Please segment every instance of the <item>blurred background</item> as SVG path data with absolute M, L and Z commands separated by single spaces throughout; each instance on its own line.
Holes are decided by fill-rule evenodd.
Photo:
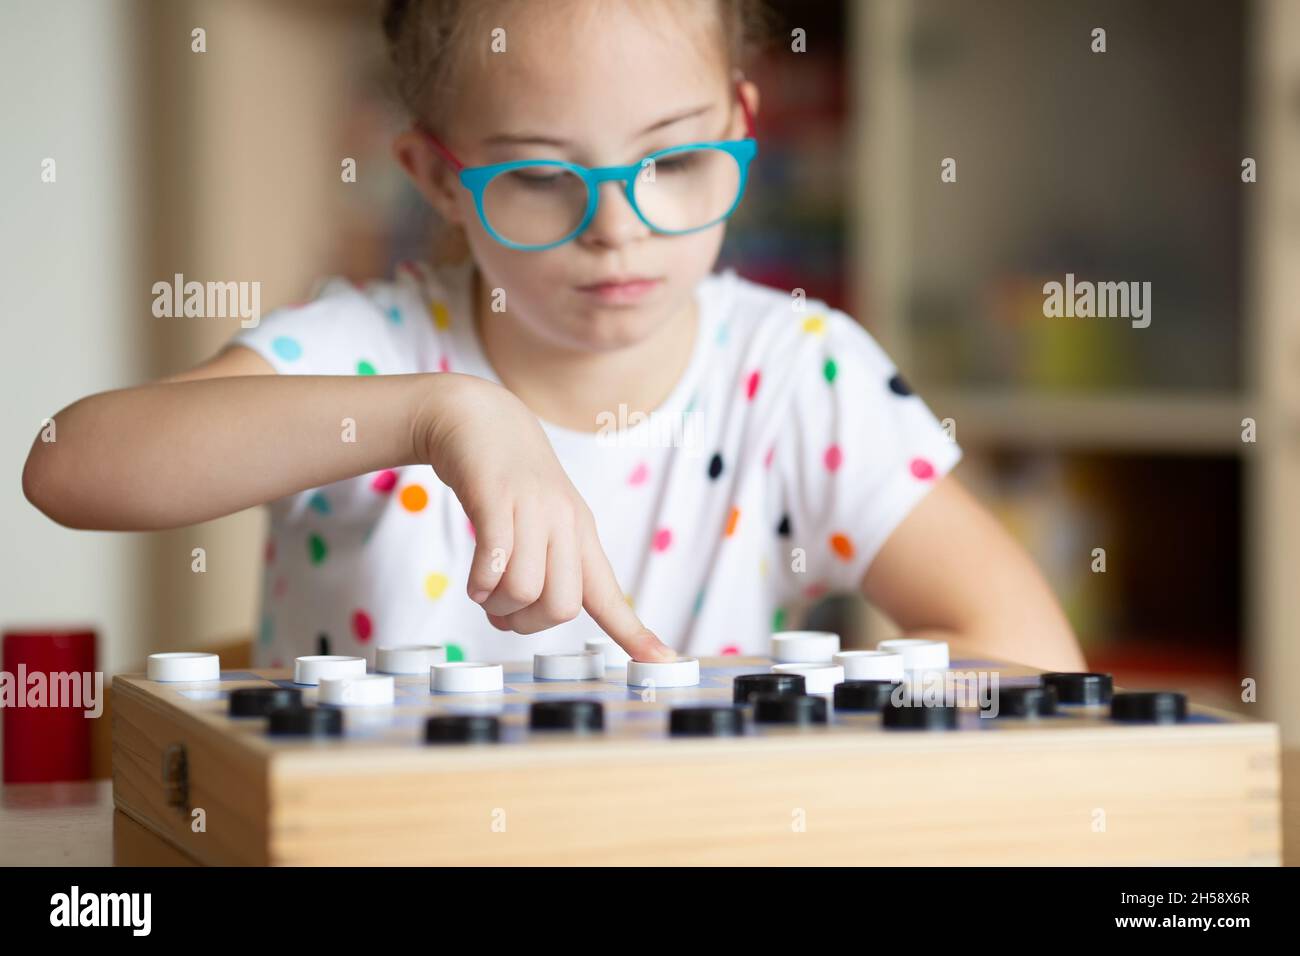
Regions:
M 730 232 L 723 263 L 756 280 L 822 297 L 863 321 L 940 419 L 950 418 L 967 457 L 957 472 L 1032 552 L 1066 609 L 1093 665 L 1131 686 L 1171 687 L 1282 722 L 1289 743 L 1300 741 L 1300 648 L 1300 0 L 871 0 L 813 3 L 772 0 L 772 43 L 749 70 L 762 89 L 757 177 Z M 1 499 L 0 626 L 91 625 L 98 629 L 100 668 L 137 671 L 150 651 L 218 648 L 235 657 L 256 621 L 264 517 L 257 511 L 169 534 L 109 535 L 62 530 L 29 507 L 18 488 L 21 466 L 42 419 L 80 396 L 177 371 L 212 355 L 237 329 L 238 320 L 153 318 L 151 284 L 181 272 L 187 279 L 262 282 L 262 311 L 303 298 L 323 274 L 372 279 L 429 250 L 433 222 L 388 155 L 390 138 L 406 121 L 391 95 L 375 0 L 11 0 L 0 15 L 4 140 L 0 262 L 8 371 L 2 444 L 11 488 Z M 1044 319 L 1042 285 L 1069 272 L 1080 280 L 1151 282 L 1154 320 L 1143 330 L 1119 319 Z M 850 600 L 800 612 L 844 626 L 850 644 L 892 634 L 891 624 Z M 358 182 L 340 182 L 342 158 L 357 160 Z M 193 547 L 207 549 L 207 573 L 191 573 Z M 957 183 L 940 182 L 940 162 L 957 159 Z M 44 158 L 57 159 L 57 183 L 40 182 Z M 1241 703 L 1244 679 L 1257 682 L 1258 704 Z M 1093 28 L 1107 30 L 1107 52 L 1091 52 Z M 1256 160 L 1259 182 L 1242 183 L 1244 158 Z M 806 31 L 806 52 L 791 52 L 793 29 Z M 192 52 L 193 29 L 205 30 L 206 53 Z M 1257 441 L 1242 441 L 1245 418 L 1256 422 Z

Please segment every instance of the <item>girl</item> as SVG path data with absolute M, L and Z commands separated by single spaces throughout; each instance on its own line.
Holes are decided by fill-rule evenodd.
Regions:
M 321 633 L 350 654 L 381 644 L 448 644 L 451 658 L 521 661 L 538 652 L 578 650 L 603 631 L 636 659 L 765 652 L 789 605 L 832 589 L 858 589 L 913 636 L 962 639 L 968 652 L 1076 671 L 1083 659 L 1065 618 L 1027 557 L 949 475 L 961 453 L 869 335 L 844 314 L 711 269 L 759 148 L 752 135 L 760 91 L 737 75 L 754 11 L 746 0 L 390 1 L 383 21 L 414 125 L 394 142 L 394 156 L 425 198 L 464 235 L 469 255 L 455 263 L 408 265 L 389 283 L 328 283 L 313 304 L 276 311 L 205 364 L 157 383 L 91 396 L 58 413 L 58 442 L 34 444 L 23 475 L 26 496 L 55 521 L 77 528 L 148 530 L 190 525 L 269 501 L 272 515 L 257 663 L 279 664 L 312 650 Z

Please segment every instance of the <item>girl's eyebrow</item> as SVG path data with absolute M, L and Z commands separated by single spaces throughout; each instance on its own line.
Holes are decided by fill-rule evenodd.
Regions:
M 570 145 L 569 141 L 539 134 L 525 133 L 521 134 L 500 134 L 485 138 L 482 142 L 486 145 L 540 145 L 563 147 Z M 677 123 L 705 114 L 715 108 L 711 103 L 686 110 L 657 121 L 636 134 L 634 138 L 640 138 Z

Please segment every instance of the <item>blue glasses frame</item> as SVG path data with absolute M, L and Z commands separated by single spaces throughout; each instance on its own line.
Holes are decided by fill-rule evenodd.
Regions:
M 606 182 L 625 182 L 624 196 L 640 221 L 654 232 L 667 235 L 683 235 L 706 229 L 730 217 L 739 204 L 747 184 L 749 165 L 757 153 L 753 116 L 740 87 L 744 77 L 736 75 L 736 90 L 749 135 L 745 139 L 695 142 L 666 148 L 652 153 L 631 165 L 590 168 L 560 160 L 523 160 L 468 168 L 429 130 L 417 123 L 417 129 L 458 173 L 459 182 L 472 194 L 480 222 L 495 241 L 509 248 L 526 251 L 543 251 L 571 241 L 588 227 L 599 206 L 599 186 Z M 677 153 L 700 149 L 715 149 L 728 153 L 738 165 L 739 178 L 736 196 L 730 207 L 721 215 L 706 224 L 684 230 L 659 229 L 644 216 L 635 199 L 635 177 L 651 162 Z M 541 166 L 566 170 L 580 177 L 587 187 L 588 200 L 584 216 L 576 228 L 559 240 L 544 244 L 520 244 L 503 237 L 493 228 L 484 211 L 483 198 L 486 187 L 497 175 L 517 169 Z
M 642 223 L 656 233 L 671 235 L 683 235 L 706 229 L 728 218 L 738 206 L 746 187 L 749 164 L 757 153 L 757 143 L 752 137 L 740 140 L 695 142 L 667 148 L 651 153 L 635 164 L 589 168 L 561 160 L 522 160 L 460 170 L 459 181 L 471 192 L 480 221 L 494 240 L 510 248 L 531 251 L 545 250 L 571 241 L 588 227 L 599 206 L 599 186 L 606 182 L 624 182 L 624 197 Z M 657 227 L 642 213 L 635 196 L 636 177 L 650 164 L 678 153 L 702 149 L 712 149 L 728 153 L 737 164 L 739 172 L 737 193 L 732 203 L 723 214 L 702 225 L 682 230 L 668 230 Z M 516 169 L 546 167 L 566 170 L 578 176 L 586 184 L 588 199 L 583 218 L 571 232 L 554 242 L 538 245 L 517 243 L 498 234 L 486 216 L 483 204 L 484 193 L 489 183 L 498 176 Z

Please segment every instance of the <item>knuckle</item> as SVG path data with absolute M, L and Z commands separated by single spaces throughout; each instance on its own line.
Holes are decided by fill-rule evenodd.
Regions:
M 577 617 L 581 609 L 581 603 L 575 596 L 561 595 L 547 598 L 544 602 L 544 611 L 548 619 L 553 623 L 562 623 L 570 621 Z
M 576 523 L 580 515 L 578 507 L 572 499 L 566 496 L 559 496 L 552 504 L 550 509 L 554 519 L 563 526 L 568 527 Z
M 538 600 L 542 593 L 542 582 L 538 579 L 531 577 L 525 579 L 516 578 L 507 581 L 504 590 L 505 596 L 511 601 L 523 606 L 530 606 Z
M 511 555 L 510 550 L 499 546 L 495 547 L 490 546 L 485 543 L 478 549 L 471 574 L 483 579 L 494 580 L 502 575 L 508 568 Z
M 501 516 L 510 514 L 512 497 L 510 482 L 504 477 L 491 477 L 479 481 L 464 492 L 462 504 L 465 510 L 476 518 L 478 522 L 486 526 L 495 526 Z

